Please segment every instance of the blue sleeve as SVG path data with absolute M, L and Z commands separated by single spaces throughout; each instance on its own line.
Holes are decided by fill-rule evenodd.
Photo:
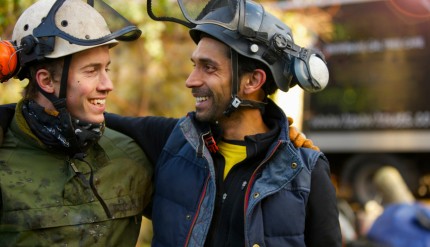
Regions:
M 150 116 L 146 117 L 128 117 L 110 113 L 105 113 L 106 126 L 129 136 L 134 139 L 147 155 L 151 163 L 155 164 L 166 142 L 178 120 L 179 119 L 171 118 Z
M 430 240 L 430 208 L 428 205 L 417 203 L 412 204 L 402 203 L 394 203 L 385 207 L 383 212 L 375 221 L 367 234 L 367 237 L 374 242 L 385 246 L 398 247 L 425 247 L 429 246 Z

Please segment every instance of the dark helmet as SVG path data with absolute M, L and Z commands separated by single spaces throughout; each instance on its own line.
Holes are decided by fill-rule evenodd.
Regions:
M 239 86 L 238 70 L 238 54 L 265 64 L 269 69 L 277 88 L 285 92 L 297 84 L 307 92 L 317 92 L 325 88 L 329 79 L 329 74 L 323 55 L 316 51 L 300 47 L 294 43 L 290 28 L 277 18 L 266 12 L 261 4 L 248 0 L 177 0 L 179 11 L 174 10 L 175 6 L 169 6 L 168 13 L 153 13 L 164 8 L 152 8 L 153 0 L 148 0 L 148 13 L 151 18 L 158 21 L 170 21 L 179 23 L 190 28 L 190 34 L 195 43 L 199 42 L 202 32 L 228 45 L 231 50 L 232 70 L 233 76 L 232 81 L 231 104 L 224 114 L 228 115 L 240 106 L 256 108 L 264 108 L 264 102 L 260 102 L 238 99 L 237 94 Z M 180 12 L 183 16 L 172 16 L 172 13 Z
M 328 82 L 328 70 L 323 55 L 318 52 L 300 47 L 294 43 L 291 30 L 290 28 L 277 18 L 265 11 L 261 4 L 248 0 L 237 2 L 236 7 L 232 7 L 231 3 L 222 7 L 216 6 L 210 10 L 200 19 L 194 20 L 196 26 L 190 30 L 190 34 L 193 40 L 197 43 L 200 39 L 202 32 L 217 39 L 224 43 L 240 54 L 246 57 L 257 60 L 265 64 L 270 70 L 276 84 L 279 89 L 286 92 L 293 86 L 297 84 L 305 90 L 311 92 L 316 92 L 324 89 Z

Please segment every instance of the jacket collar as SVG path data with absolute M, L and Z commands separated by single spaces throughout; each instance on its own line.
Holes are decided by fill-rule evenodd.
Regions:
M 251 154 L 260 152 L 262 149 L 267 150 L 270 145 L 277 142 L 277 140 L 284 142 L 289 142 L 288 129 L 288 120 L 281 108 L 275 104 L 271 99 L 267 99 L 267 104 L 263 112 L 263 117 L 270 130 L 269 132 L 248 136 L 246 136 L 244 142 L 247 147 L 247 152 Z M 192 122 L 196 129 L 199 137 L 199 142 L 197 145 L 197 152 L 200 157 L 203 153 L 203 149 L 204 145 L 208 146 L 207 141 L 205 144 L 205 137 L 209 135 L 213 137 L 215 144 L 221 140 L 222 131 L 218 125 L 199 121 L 196 118 L 196 114 L 194 111 L 188 113 L 186 119 Z

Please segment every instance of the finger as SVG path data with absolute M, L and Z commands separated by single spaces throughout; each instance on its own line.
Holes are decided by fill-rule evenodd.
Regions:
M 288 119 L 289 126 L 291 126 L 292 125 L 294 121 L 292 117 L 287 117 Z

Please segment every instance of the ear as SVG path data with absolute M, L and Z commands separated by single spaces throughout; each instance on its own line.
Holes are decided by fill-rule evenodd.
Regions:
M 247 94 L 251 94 L 261 89 L 261 88 L 264 84 L 266 81 L 266 74 L 264 70 L 260 69 L 255 69 L 253 72 L 249 73 L 250 74 L 244 78 L 246 79 L 243 83 L 244 89 L 244 93 Z
M 35 79 L 38 84 L 40 88 L 48 93 L 54 93 L 55 91 L 53 80 L 52 81 L 51 74 L 45 69 L 39 69 L 36 73 Z

